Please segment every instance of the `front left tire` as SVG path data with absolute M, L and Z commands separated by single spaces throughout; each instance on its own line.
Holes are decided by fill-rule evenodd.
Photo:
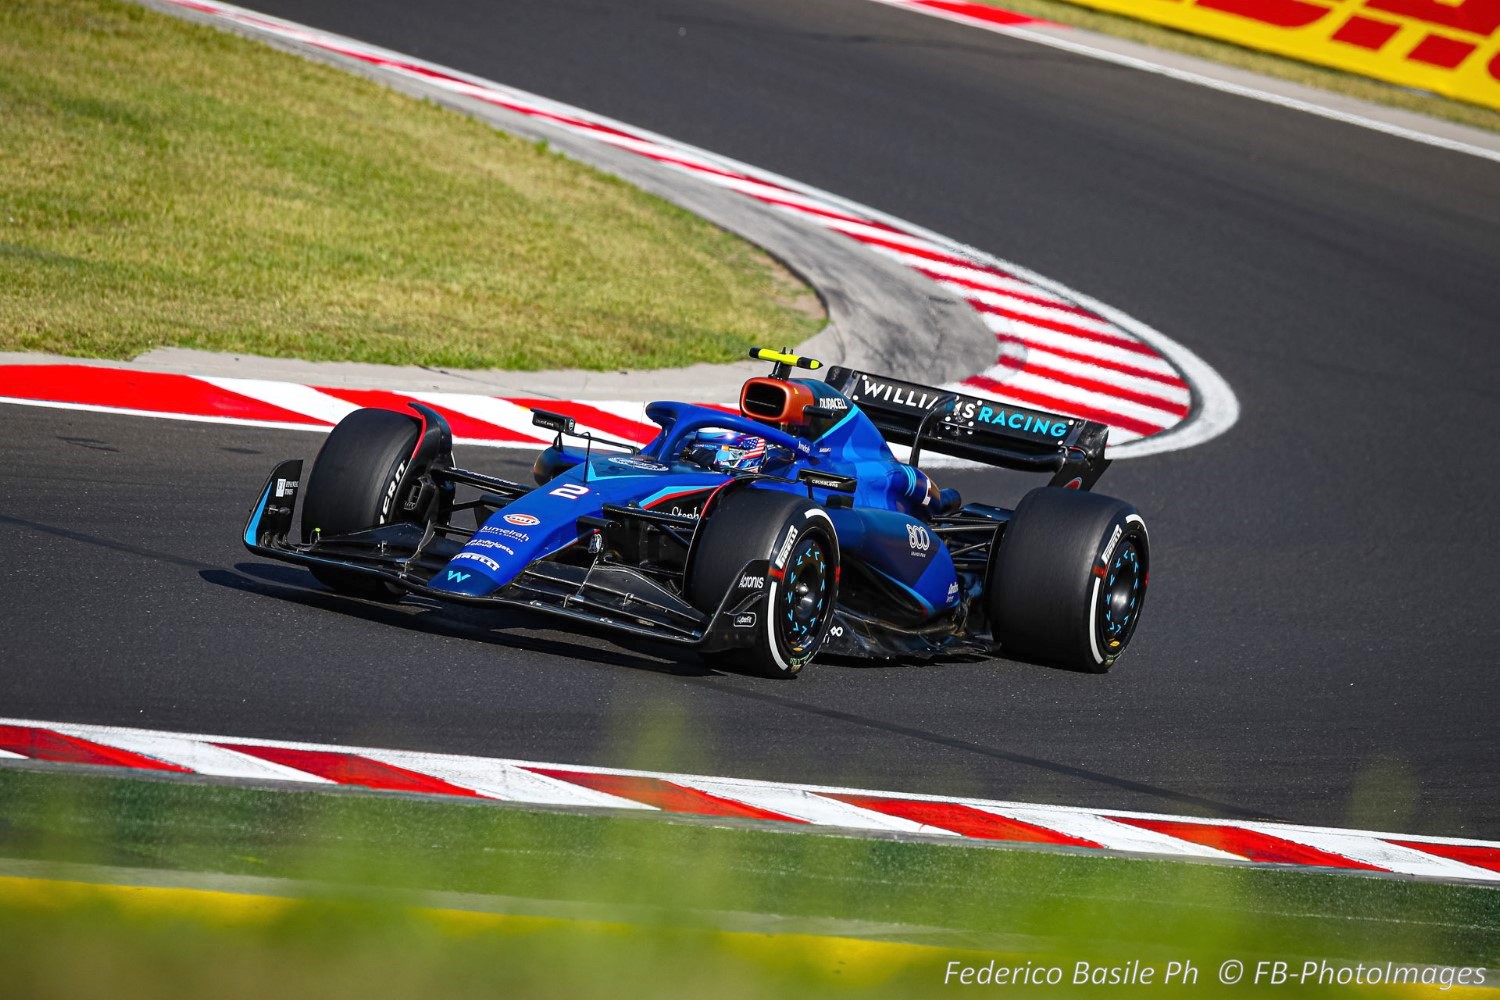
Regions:
M 725 654 L 750 670 L 772 677 L 793 677 L 816 656 L 824 641 L 837 603 L 839 552 L 834 525 L 825 510 L 801 496 L 768 490 L 744 489 L 728 493 L 712 507 L 699 527 L 686 572 L 686 596 L 694 606 L 707 613 L 714 612 L 739 581 L 746 564 L 759 560 L 769 561 L 763 617 L 754 624 L 750 644 Z

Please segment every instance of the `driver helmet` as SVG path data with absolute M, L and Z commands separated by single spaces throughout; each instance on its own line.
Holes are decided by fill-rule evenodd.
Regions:
M 726 430 L 702 430 L 694 436 L 688 450 L 701 463 L 719 472 L 738 471 L 758 471 L 766 457 L 766 443 L 764 438 L 750 434 Z

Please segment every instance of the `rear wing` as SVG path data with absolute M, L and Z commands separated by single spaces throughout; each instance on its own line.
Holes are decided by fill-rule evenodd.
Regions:
M 913 446 L 912 464 L 918 463 L 922 449 L 995 466 L 1030 472 L 1052 472 L 1050 485 L 1089 490 L 1110 463 L 1104 454 L 1109 427 L 1105 424 L 965 395 L 841 367 L 831 367 L 825 381 L 859 407 L 889 442 Z

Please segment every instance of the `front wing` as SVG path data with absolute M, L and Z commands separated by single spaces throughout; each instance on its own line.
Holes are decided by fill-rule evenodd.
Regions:
M 374 577 L 403 592 L 434 598 L 444 602 L 529 609 L 631 635 L 714 651 L 749 644 L 766 609 L 765 590 L 743 585 L 746 579 L 763 579 L 770 565 L 764 560 L 747 564 L 740 576 L 741 582 L 712 613 L 704 613 L 683 600 L 676 592 L 629 566 L 599 562 L 586 566 L 546 559 L 533 562 L 513 582 L 493 594 L 480 597 L 459 596 L 427 585 L 462 548 L 462 543 L 434 524 L 397 523 L 304 543 L 289 540 L 303 463 L 294 459 L 276 467 L 251 512 L 244 532 L 244 545 L 256 554 L 309 567 L 324 567 Z M 585 545 L 601 528 L 580 522 L 578 544 Z

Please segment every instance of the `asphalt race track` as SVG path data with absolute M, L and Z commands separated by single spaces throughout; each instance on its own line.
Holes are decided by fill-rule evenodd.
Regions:
M 1034 268 L 1145 321 L 1192 348 L 1228 379 L 1244 408 L 1239 426 L 1203 447 L 1115 465 L 1099 489 L 1135 501 L 1151 524 L 1155 568 L 1149 611 L 1129 654 L 1104 678 L 1003 661 L 884 667 L 819 662 L 793 683 L 738 676 L 521 617 L 503 619 L 413 603 L 392 608 L 332 597 L 296 568 L 252 558 L 238 544 L 245 512 L 274 461 L 315 452 L 311 434 L 6 406 L 5 472 L 0 475 L 0 708 L 14 716 L 1076 804 L 1475 836 L 1500 836 L 1495 504 L 1500 423 L 1500 165 L 857 0 L 551 0 L 547 3 L 260 0 L 253 6 L 568 101 L 835 191 Z M 489 449 L 459 455 L 463 465 L 523 478 L 530 455 Z M 948 478 L 972 498 L 1016 499 L 1015 482 L 966 472 Z

